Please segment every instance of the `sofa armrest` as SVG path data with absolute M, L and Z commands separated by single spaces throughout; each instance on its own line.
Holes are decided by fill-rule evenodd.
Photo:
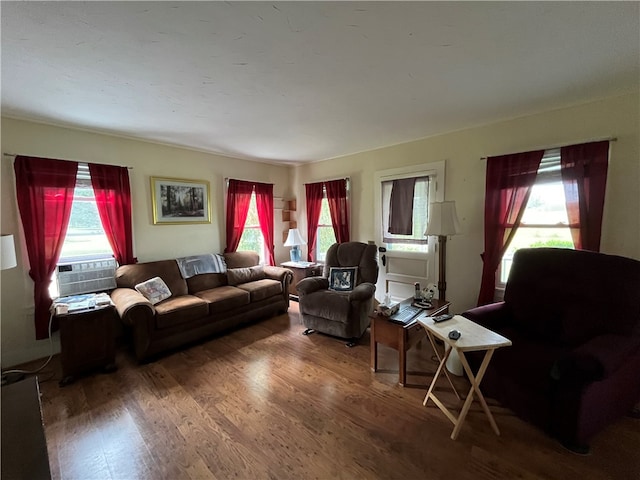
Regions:
M 376 288 L 374 284 L 368 282 L 364 282 L 356 286 L 349 294 L 349 301 L 364 301 L 368 300 L 372 298 L 375 292 Z
M 324 277 L 306 277 L 301 280 L 297 283 L 296 288 L 299 295 L 303 295 L 312 293 L 316 291 L 328 289 L 329 285 L 328 279 Z
M 133 325 L 137 318 L 153 318 L 155 314 L 155 309 L 151 303 L 144 296 L 134 289 L 126 288 L 116 288 L 110 296 L 122 321 L 129 325 Z
M 276 280 L 282 282 L 287 285 L 291 283 L 293 278 L 293 272 L 289 269 L 281 267 L 265 265 L 264 270 L 265 276 L 270 279 Z
M 491 330 L 499 329 L 509 324 L 510 315 L 510 311 L 505 302 L 496 302 L 467 310 L 461 315 L 466 318 L 483 326 Z
M 565 380 L 573 382 L 589 382 L 602 380 L 614 374 L 632 353 L 640 351 L 640 336 L 626 336 L 614 334 L 606 334 L 594 338 L 577 347 L 557 361 L 552 368 L 552 377 L 556 380 Z

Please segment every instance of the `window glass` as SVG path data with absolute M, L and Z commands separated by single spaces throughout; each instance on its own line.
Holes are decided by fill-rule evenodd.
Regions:
M 70 219 L 61 253 L 58 263 L 113 257 L 113 252 L 107 238 L 98 213 L 93 189 L 91 185 L 88 167 L 85 163 L 79 166 Z
M 252 193 L 246 222 L 237 250 L 242 251 L 255 251 L 260 257 L 260 263 L 264 263 L 265 256 L 264 251 L 264 241 L 259 222 L 256 201 L 256 197 L 255 192 Z
M 412 219 L 413 227 L 413 233 L 410 235 L 389 234 L 389 225 L 390 203 L 393 181 L 386 181 L 382 182 L 382 217 L 383 239 L 388 250 L 396 251 L 415 252 L 428 252 L 427 237 L 423 236 L 427 228 L 428 218 L 429 192 L 429 177 L 416 177 L 414 190 Z
M 326 257 L 326 254 L 330 246 L 336 243 L 336 236 L 332 225 L 328 200 L 325 195 L 322 200 L 318 226 L 317 230 L 316 251 L 316 257 L 317 261 L 324 262 Z
M 521 248 L 551 247 L 558 248 L 574 248 L 571 232 L 568 226 L 568 220 L 565 202 L 564 188 L 560 176 L 559 150 L 548 150 L 545 154 L 523 215 L 521 224 L 503 257 L 498 273 L 499 283 L 506 285 L 514 253 Z

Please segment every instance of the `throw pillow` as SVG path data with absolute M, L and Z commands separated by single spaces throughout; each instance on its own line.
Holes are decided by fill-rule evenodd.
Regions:
M 171 297 L 171 292 L 163 280 L 159 277 L 155 277 L 143 282 L 135 285 L 135 289 L 139 292 L 154 305 L 165 299 Z
M 357 283 L 357 275 L 358 267 L 331 267 L 329 275 L 329 289 L 337 291 L 350 291 L 354 289 Z
M 227 281 L 229 286 L 235 286 L 253 281 L 261 280 L 265 278 L 264 267 L 260 265 L 250 267 L 227 269 Z

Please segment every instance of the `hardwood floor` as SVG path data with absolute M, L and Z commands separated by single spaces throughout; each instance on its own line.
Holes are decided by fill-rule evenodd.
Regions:
M 138 366 L 127 351 L 118 352 L 118 371 L 111 374 L 94 374 L 61 389 L 58 385 L 60 366 L 54 362 L 55 378 L 41 383 L 44 422 L 53 479 L 62 479 L 364 479 L 640 479 L 640 421 L 627 417 L 594 438 L 590 456 L 577 456 L 490 400 L 502 436 L 494 435 L 480 407 L 475 402 L 457 441 L 449 440 L 453 425 L 435 406 L 423 407 L 422 402 L 430 375 L 409 375 L 416 388 L 398 387 L 396 352 L 380 345 L 380 368 L 387 370 L 373 374 L 370 370 L 368 332 L 355 348 L 346 348 L 344 342 L 319 334 L 303 336 L 296 302 L 287 314 L 269 319 L 160 358 L 152 363 Z M 408 353 L 408 371 L 435 371 L 431 348 L 425 343 Z M 453 394 L 449 405 L 456 405 Z

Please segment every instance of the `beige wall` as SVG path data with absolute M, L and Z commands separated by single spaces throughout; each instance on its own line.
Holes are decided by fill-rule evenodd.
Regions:
M 447 294 L 456 313 L 474 305 L 478 294 L 481 269 L 480 253 L 483 249 L 483 212 L 485 163 L 479 157 L 531 150 L 615 136 L 619 141 L 612 143 L 601 251 L 640 259 L 640 148 L 639 95 L 631 94 L 443 135 L 363 153 L 291 168 L 257 163 L 120 138 L 8 119 L 2 122 L 2 151 L 48 157 L 84 160 L 92 162 L 132 166 L 133 217 L 136 255 L 143 261 L 207 252 L 219 252 L 224 244 L 223 178 L 230 177 L 275 183 L 274 196 L 298 199 L 297 217 L 301 231 L 306 238 L 304 183 L 349 176 L 351 180 L 352 215 L 352 238 L 364 241 L 378 239 L 374 227 L 374 172 L 391 168 L 447 160 L 445 198 L 456 202 L 463 233 L 448 242 Z M 18 244 L 18 268 L 1 272 L 2 367 L 46 356 L 49 348 L 46 341 L 34 342 L 32 285 L 27 273 L 26 254 Z M 149 179 L 152 175 L 209 180 L 211 184 L 213 223 L 209 225 L 183 226 L 152 226 Z M 15 196 L 12 160 L 4 158 L 2 162 L 1 222 L 2 233 L 19 233 Z M 289 252 L 278 242 L 283 228 L 276 213 L 276 254 L 278 262 L 286 260 Z
M 640 259 L 640 205 L 639 96 L 635 94 L 611 98 L 579 106 L 557 110 L 429 138 L 417 141 L 298 167 L 293 175 L 300 211 L 305 209 L 303 183 L 350 176 L 352 181 L 352 239 L 363 241 L 378 239 L 374 227 L 374 172 L 390 168 L 446 160 L 445 200 L 455 200 L 463 234 L 449 238 L 447 251 L 447 298 L 452 301 L 452 311 L 461 312 L 475 305 L 479 289 L 482 265 L 479 254 L 483 251 L 483 217 L 486 162 L 481 157 L 525 151 L 587 141 L 612 136 L 619 140 L 612 143 L 603 225 L 601 251 Z M 300 221 L 301 232 L 306 232 L 306 225 Z M 382 298 L 384 292 L 377 292 L 376 296 Z
M 134 250 L 140 262 L 211 252 L 221 252 L 225 245 L 224 212 L 224 179 L 228 177 L 274 183 L 274 197 L 289 197 L 289 167 L 247 161 L 117 137 L 4 118 L 1 125 L 2 141 L 2 152 L 110 164 L 130 166 L 133 212 Z M 21 237 L 15 194 L 15 179 L 13 171 L 13 158 L 3 157 L 1 168 L 1 225 L 3 234 L 11 233 L 17 236 L 18 267 L 1 273 L 1 324 L 2 368 L 32 359 L 47 356 L 49 352 L 49 341 L 34 341 L 32 282 L 28 275 L 28 260 Z M 200 225 L 153 225 L 150 186 L 150 176 L 159 176 L 206 180 L 211 183 L 212 223 Z M 282 225 L 276 214 L 276 260 L 283 261 L 288 259 L 288 250 L 281 245 Z M 56 334 L 54 349 L 59 350 Z

